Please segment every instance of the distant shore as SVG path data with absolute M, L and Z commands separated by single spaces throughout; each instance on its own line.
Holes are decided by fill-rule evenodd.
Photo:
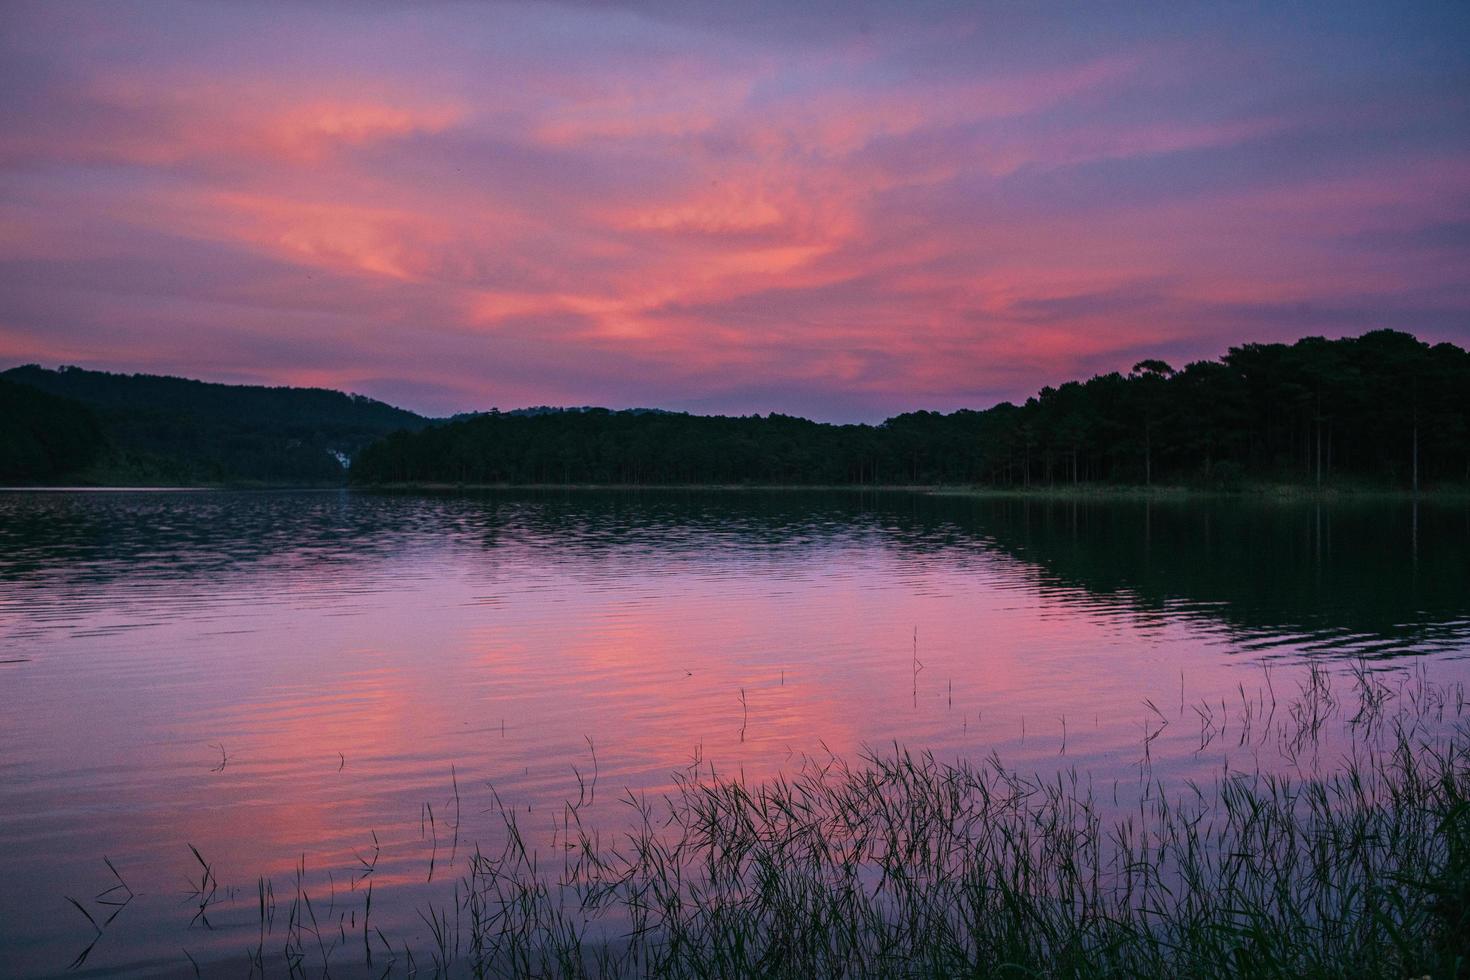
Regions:
M 568 483 L 453 483 L 430 481 L 413 481 L 389 483 L 349 485 L 352 490 L 402 492 L 492 491 L 611 491 L 758 492 L 850 492 L 1009 499 L 1078 500 L 1232 498 L 1309 499 L 1411 499 L 1415 497 L 1439 499 L 1470 498 L 1470 486 L 1443 486 L 1418 490 L 1340 485 L 1320 487 L 1290 484 L 1249 484 L 1234 488 L 1214 488 L 1171 485 L 1109 485 L 1087 484 L 1020 487 L 994 487 L 965 485 L 901 484 L 736 484 L 710 483 L 672 484 Z
M 334 491 L 412 493 L 523 491 L 777 493 L 874 493 L 1000 499 L 1064 501 L 1234 499 L 1307 500 L 1355 500 L 1470 499 L 1470 486 L 1438 486 L 1419 490 L 1352 485 L 1317 486 L 1277 483 L 1260 483 L 1231 488 L 1216 488 L 1173 485 L 1111 485 L 1089 484 L 1016 487 L 916 484 L 742 484 L 718 483 L 660 484 L 593 483 L 454 483 L 435 481 L 413 481 L 375 484 L 270 483 L 256 482 L 169 485 L 164 483 L 91 485 L 74 482 L 53 485 L 33 484 L 0 487 L 0 492 L 97 492 L 268 491 Z

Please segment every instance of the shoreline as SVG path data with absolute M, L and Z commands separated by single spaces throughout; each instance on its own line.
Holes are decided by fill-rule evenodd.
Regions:
M 264 483 L 92 485 L 74 483 L 58 484 L 0 485 L 0 493 L 198 492 L 346 491 L 364 493 L 413 493 L 538 491 L 579 492 L 839 493 L 908 494 L 937 497 L 1053 501 L 1084 501 L 1245 499 L 1287 501 L 1416 500 L 1470 500 L 1470 487 L 1439 487 L 1415 490 L 1356 486 L 1315 487 L 1292 484 L 1253 484 L 1231 489 L 1182 486 L 1090 485 L 1041 486 L 1028 488 L 946 484 L 743 484 L 721 483 L 639 484 L 613 483 L 456 483 L 432 481 L 408 481 L 388 483 L 327 485 L 319 484 Z
M 1470 499 L 1470 487 L 1444 487 L 1419 490 L 1346 486 L 1314 487 L 1289 484 L 1255 484 L 1231 490 L 1182 486 L 1090 485 L 1012 488 L 951 484 L 734 484 L 712 483 L 672 484 L 571 483 L 455 483 L 428 481 L 409 481 L 392 483 L 348 485 L 347 490 L 374 492 L 536 491 L 689 492 L 871 493 L 1004 499 L 1063 500 L 1196 499 L 1268 499 L 1285 500 L 1432 499 L 1437 500 Z

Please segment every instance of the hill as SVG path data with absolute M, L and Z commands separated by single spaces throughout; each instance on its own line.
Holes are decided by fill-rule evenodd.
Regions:
M 42 483 L 51 482 L 94 464 L 106 444 L 96 416 L 83 404 L 0 378 L 0 458 L 0 483 Z
M 1470 353 L 1449 343 L 1431 346 L 1406 333 L 1384 330 L 1339 340 L 1309 337 L 1292 344 L 1244 344 L 1217 360 L 1194 362 L 1177 371 L 1161 360 L 1142 360 L 1126 375 L 1116 372 L 1046 388 L 1025 402 L 945 415 L 920 411 L 894 417 L 879 425 L 829 425 L 778 415 L 733 418 L 596 410 L 530 414 L 488 413 L 420 432 L 396 434 L 365 448 L 351 478 L 362 483 L 424 482 L 521 483 L 974 484 L 1026 488 L 1064 484 L 1185 484 L 1230 488 L 1246 480 L 1315 485 L 1345 482 L 1409 489 L 1428 483 L 1470 483 Z
M 699 416 L 655 410 L 544 407 L 468 414 L 440 423 L 371 399 L 324 389 L 227 385 L 178 378 L 24 366 L 0 374 L 0 482 L 341 484 L 350 458 L 353 482 L 661 484 L 968 484 L 1003 487 L 1168 483 L 1228 488 L 1249 481 L 1311 485 L 1351 484 L 1401 488 L 1470 484 L 1470 353 L 1448 342 L 1432 346 L 1405 333 L 1383 330 L 1335 341 L 1312 336 L 1290 344 L 1245 344 L 1177 370 L 1160 360 L 1141 360 L 1126 374 L 1114 372 L 1046 388 L 1024 402 L 942 414 L 918 410 L 875 425 L 833 425 L 787 416 Z
M 51 470 L 51 479 L 66 473 L 93 482 L 184 484 L 246 482 L 307 484 L 340 483 L 344 477 L 343 459 L 349 459 L 367 444 L 395 430 L 417 430 L 430 423 L 426 418 L 372 399 L 325 389 L 231 385 L 144 374 L 117 374 L 70 367 L 52 370 L 29 364 L 0 373 L 9 388 L 22 386 L 84 408 L 94 420 L 106 445 L 94 454 L 77 453 L 71 466 Z M 7 434 L 20 427 L 5 424 Z

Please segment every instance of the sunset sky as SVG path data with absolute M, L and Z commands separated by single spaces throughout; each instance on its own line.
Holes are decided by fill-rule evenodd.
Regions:
M 394 5 L 345 3 L 13 3 L 0 9 L 0 368 L 32 361 L 257 383 L 322 385 L 360 392 L 430 414 L 533 404 L 600 404 L 873 421 L 907 409 L 977 407 L 1157 355 L 1178 365 L 1242 342 L 1393 328 L 1470 344 L 1470 3 L 1064 5 L 1041 3 L 670 2 Z

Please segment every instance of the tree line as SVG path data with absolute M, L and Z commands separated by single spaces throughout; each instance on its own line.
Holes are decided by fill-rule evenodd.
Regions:
M 294 484 L 341 484 L 345 478 L 343 460 L 390 431 L 418 428 L 430 422 L 414 413 L 366 398 L 325 389 L 215 384 L 176 377 L 98 372 L 68 366 L 54 371 L 28 364 L 0 373 L 0 481 L 9 483 L 69 479 L 95 483 L 147 483 L 170 484 L 251 482 Z
M 1384 330 L 1342 340 L 1307 338 L 1292 344 L 1244 344 L 1220 357 L 1175 369 L 1161 360 L 1141 360 L 1130 369 L 1045 388 L 1021 404 L 1005 403 L 983 410 L 905 413 L 877 425 L 833 425 L 778 414 L 728 417 L 641 410 L 539 408 L 468 415 L 437 422 L 371 399 L 328 390 L 214 384 L 178 378 L 24 366 L 0 373 L 0 482 L 342 483 L 346 458 L 355 482 L 852 485 L 964 484 L 1006 487 L 1159 483 L 1233 487 L 1249 480 L 1313 485 L 1358 482 L 1390 487 L 1470 483 L 1470 354 L 1453 344 L 1428 345 L 1405 333 Z
M 97 419 L 84 405 L 0 378 L 0 465 L 0 482 L 8 483 L 56 480 L 91 465 L 103 450 L 105 440 Z
M 1470 353 L 1450 343 L 1429 345 L 1406 333 L 1382 330 L 1339 340 L 1309 337 L 1292 344 L 1243 344 L 1219 359 L 1192 362 L 1178 370 L 1158 359 L 1141 360 L 1128 373 L 1114 372 L 1043 389 L 1023 404 L 1002 403 L 986 410 L 905 413 L 874 426 L 825 424 L 778 414 L 731 417 L 595 409 L 531 414 L 488 413 L 417 431 L 393 433 L 365 448 L 351 469 L 354 482 L 681 484 L 978 484 L 1004 488 L 1078 484 L 1186 484 L 1229 488 L 1250 480 L 1317 485 L 1352 481 L 1412 489 L 1425 484 L 1470 481 Z

